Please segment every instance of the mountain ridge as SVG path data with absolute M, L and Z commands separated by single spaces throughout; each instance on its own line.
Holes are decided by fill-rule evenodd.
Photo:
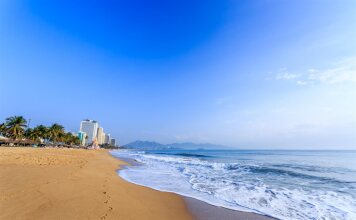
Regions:
M 122 146 L 122 148 L 133 149 L 166 149 L 173 148 L 194 149 L 203 149 L 224 148 L 228 148 L 227 146 L 219 145 L 218 144 L 204 143 L 183 142 L 180 143 L 162 144 L 158 142 L 152 141 L 147 141 L 137 140 L 132 142 L 131 142 Z

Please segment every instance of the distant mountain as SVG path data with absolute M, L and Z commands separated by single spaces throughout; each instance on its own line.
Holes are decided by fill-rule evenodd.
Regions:
M 223 148 L 229 148 L 227 147 L 222 145 L 210 144 L 211 143 L 198 144 L 190 142 L 178 143 L 166 144 L 162 144 L 157 142 L 151 141 L 144 141 L 138 140 L 122 146 L 122 148 L 137 149 L 164 149 L 175 148 L 194 149 L 204 149 Z
M 165 148 L 165 145 L 163 145 L 157 142 L 149 141 L 142 141 L 138 140 L 133 142 L 132 142 L 128 144 L 122 146 L 122 148 L 137 149 L 153 149 L 157 148 L 158 149 Z
M 189 142 L 184 142 L 182 143 L 178 143 L 168 144 L 165 146 L 169 146 L 173 148 L 205 148 L 203 149 L 210 148 L 227 148 L 226 146 L 214 144 L 208 143 L 198 143 L 200 144 Z

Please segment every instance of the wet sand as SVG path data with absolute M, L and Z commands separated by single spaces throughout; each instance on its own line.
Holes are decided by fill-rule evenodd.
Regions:
M 189 210 L 195 219 L 200 220 L 275 220 L 277 219 L 266 216 L 249 212 L 238 211 L 225 208 L 211 205 L 209 204 L 193 198 L 185 197 L 185 200 Z

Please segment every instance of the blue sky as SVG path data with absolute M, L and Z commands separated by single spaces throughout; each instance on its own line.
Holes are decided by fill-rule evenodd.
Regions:
M 217 143 L 242 148 L 325 149 L 356 149 L 356 1 L 303 0 L 293 1 L 276 0 L 244 1 L 179 0 L 175 1 L 153 0 L 85 1 L 5 0 L 0 2 L 0 120 L 12 115 L 22 115 L 31 119 L 32 125 L 56 122 L 63 124 L 68 130 L 75 131 L 79 129 L 79 121 L 85 118 L 95 119 L 122 144 L 138 139 L 153 140 L 164 143 L 189 141 Z

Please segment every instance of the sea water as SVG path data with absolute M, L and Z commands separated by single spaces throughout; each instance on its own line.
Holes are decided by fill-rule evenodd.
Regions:
M 137 166 L 130 166 L 119 171 L 119 175 L 128 181 L 159 190 L 171 192 L 198 199 L 214 205 L 242 211 L 248 211 L 283 219 L 356 219 L 356 151 L 308 151 L 254 150 L 197 150 L 175 149 L 166 149 L 162 150 L 124 150 L 112 151 L 113 156 L 133 159 L 141 164 Z

